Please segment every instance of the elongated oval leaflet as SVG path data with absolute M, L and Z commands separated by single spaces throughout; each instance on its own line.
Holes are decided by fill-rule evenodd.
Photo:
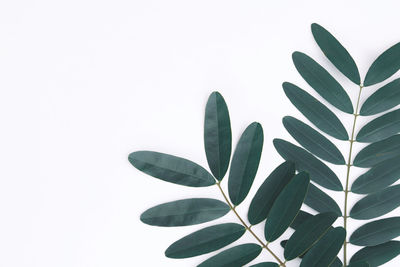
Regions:
M 356 64 L 354 60 L 349 53 L 335 37 L 324 28 L 318 24 L 314 23 L 311 26 L 313 36 L 318 45 L 327 58 L 332 62 L 332 64 L 348 78 L 353 82 L 358 85 L 360 84 L 360 75 Z
M 378 90 L 368 98 L 362 106 L 360 111 L 360 115 L 365 116 L 374 115 L 388 110 L 400 104 L 400 78 L 387 84 Z
M 239 205 L 246 197 L 251 187 L 258 169 L 263 145 L 263 129 L 259 123 L 254 122 L 249 125 L 243 133 L 236 147 L 232 160 L 229 174 L 228 187 L 229 197 L 234 205 Z
M 274 139 L 273 143 L 278 153 L 286 160 L 295 162 L 297 171 L 305 171 L 309 173 L 311 180 L 320 185 L 328 189 L 336 191 L 342 191 L 343 188 L 339 179 L 333 171 L 326 165 L 311 154 L 303 149 L 288 142 L 284 140 L 280 139 Z
M 230 210 L 229 206 L 223 202 L 215 199 L 203 198 L 193 198 L 187 199 L 179 200 L 158 205 L 147 210 L 143 213 L 140 218 L 143 223 L 156 226 L 163 226 L 167 227 L 193 225 L 211 221 L 221 217 L 228 213 Z
M 294 176 L 295 174 L 295 167 L 294 163 L 290 162 L 284 162 L 273 171 L 259 188 L 252 201 L 249 208 L 248 215 L 248 219 L 251 225 L 255 225 L 266 219 L 271 208 L 276 199 L 281 192 Z
M 222 180 L 228 168 L 230 160 L 232 141 L 230 118 L 228 108 L 221 94 L 217 92 L 213 92 L 210 96 L 206 105 L 204 127 L 204 142 L 206 155 L 209 167 L 214 176 L 219 180 Z
M 370 267 L 369 263 L 368 263 L 364 261 L 360 261 L 352 263 L 351 263 L 347 266 L 350 267 Z
M 351 100 L 341 85 L 319 64 L 310 57 L 303 53 L 299 52 L 294 52 L 292 56 L 293 61 L 297 70 L 307 83 L 320 95 L 331 104 L 340 110 L 347 113 L 352 114 L 354 111 Z
M 353 207 L 350 212 L 350 217 L 356 219 L 362 220 L 371 219 L 381 216 L 397 208 L 400 204 L 400 185 L 395 185 L 372 194 L 368 195 L 357 202 Z
M 293 221 L 290 226 L 292 229 L 297 230 L 298 227 L 303 223 L 310 218 L 314 216 L 314 215 L 311 214 L 302 210 L 300 210 Z
M 265 237 L 268 242 L 271 242 L 275 240 L 280 237 L 291 224 L 295 218 L 298 213 L 306 195 L 310 180 L 309 176 L 306 172 L 301 172 L 295 176 L 283 190 L 276 200 L 272 207 L 269 215 L 265 225 Z
M 328 195 L 317 187 L 310 183 L 306 197 L 304 201 L 304 205 L 305 204 L 311 208 L 321 213 L 324 212 L 332 212 L 336 214 L 338 216 L 342 216 L 342 213 L 340 208 L 336 202 L 335 200 L 334 200 Z
M 364 86 L 369 86 L 384 81 L 395 73 L 400 69 L 400 43 L 397 43 L 388 49 L 379 56 L 373 63 L 370 67 L 365 77 Z
M 359 132 L 357 136 L 357 142 L 375 142 L 380 141 L 387 138 L 400 132 L 400 109 L 390 112 L 379 117 L 370 122 L 363 127 Z
M 287 261 L 294 259 L 299 256 L 305 252 L 326 232 L 338 217 L 335 213 L 329 212 L 327 213 L 322 213 L 314 216 L 308 220 L 303 223 L 293 234 L 289 239 L 285 247 L 284 252 L 284 256 Z
M 366 194 L 376 192 L 383 189 L 397 181 L 400 177 L 400 156 L 387 160 L 378 164 L 374 166 L 368 171 L 356 179 L 352 185 L 351 190 L 352 192 L 360 194 Z
M 165 252 L 165 255 L 170 258 L 185 258 L 192 257 L 208 253 L 219 249 L 228 245 L 237 240 L 245 233 L 246 229 L 242 225 L 234 223 L 226 223 L 208 227 L 195 232 L 182 238 L 171 245 L 168 248 Z
M 357 155 L 354 160 L 353 165 L 359 167 L 371 167 L 377 164 L 387 160 L 395 157 L 400 156 L 400 135 L 395 135 L 381 141 L 376 142 L 369 145 L 360 151 Z
M 209 186 L 215 184 L 215 180 L 211 174 L 202 167 L 193 162 L 186 159 L 162 153 L 149 151 L 138 151 L 130 154 L 128 159 L 131 164 L 139 170 L 151 176 L 169 182 L 182 185 L 194 187 L 200 187 Z
M 293 117 L 287 116 L 283 118 L 283 123 L 286 129 L 293 138 L 298 142 L 306 149 L 316 156 L 331 163 L 341 165 L 345 165 L 345 160 L 342 154 L 332 142 L 311 127 L 297 119 Z
M 400 254 L 400 241 L 390 241 L 376 246 L 372 246 L 363 248 L 354 254 L 350 260 L 350 263 L 362 261 L 368 262 L 371 267 L 374 267 L 382 265 L 391 260 Z
M 373 246 L 381 244 L 387 242 L 396 237 L 400 236 L 400 217 L 390 217 L 392 218 L 387 218 L 370 222 L 360 227 L 354 231 L 349 240 L 352 244 L 360 246 Z
M 221 252 L 205 261 L 197 267 L 210 267 L 221 266 L 240 267 L 250 262 L 254 259 L 261 253 L 262 247 L 256 244 L 248 243 L 249 244 L 244 244 L 233 247 Z
M 254 264 L 256 265 L 252 265 L 249 267 L 278 267 L 280 266 L 276 263 L 272 262 L 261 262 L 263 263 Z
M 345 240 L 346 234 L 346 230 L 341 227 L 336 227 L 338 228 L 333 228 L 326 233 L 307 253 L 304 257 L 299 267 L 314 267 L 329 266 L 334 261 L 342 246 Z
M 318 128 L 329 135 L 336 138 L 340 140 L 348 140 L 349 138 L 348 134 L 345 128 L 336 115 L 320 102 L 312 96 L 306 92 L 295 85 L 287 82 L 283 83 L 283 88 L 286 95 L 295 107 L 311 122 Z

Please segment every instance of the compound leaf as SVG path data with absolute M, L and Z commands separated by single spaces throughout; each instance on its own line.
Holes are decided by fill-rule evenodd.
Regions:
M 342 214 L 340 207 L 338 205 L 335 200 L 334 200 L 327 194 L 311 183 L 310 184 L 306 197 L 304 201 L 304 205 L 305 204 L 311 208 L 321 213 L 324 212 L 332 212 L 336 214 L 337 216 L 341 216 Z
M 276 149 L 281 156 L 286 160 L 295 162 L 297 171 L 305 171 L 309 173 L 312 180 L 318 184 L 328 189 L 339 191 L 343 190 L 343 188 L 340 181 L 334 172 L 326 165 L 304 149 L 284 140 L 280 139 L 274 139 L 273 143 Z
M 341 165 L 345 165 L 345 159 L 341 153 L 334 144 L 321 134 L 308 125 L 293 117 L 287 116 L 283 118 L 283 123 L 286 129 L 297 142 L 298 142 L 306 149 L 316 156 L 331 163 Z
M 294 163 L 290 162 L 284 162 L 279 166 L 271 173 L 260 187 L 254 197 L 250 205 L 248 213 L 248 219 L 251 225 L 255 225 L 266 219 L 271 208 L 276 199 L 281 192 L 294 176 L 295 174 L 295 167 Z
M 350 263 L 362 261 L 368 262 L 371 267 L 374 267 L 382 265 L 387 262 L 391 260 L 400 254 L 400 241 L 391 241 L 375 246 L 371 246 L 363 248 L 354 254 L 350 260 Z
M 209 167 L 214 176 L 219 180 L 222 180 L 228 168 L 230 159 L 232 142 L 231 126 L 228 108 L 221 94 L 217 92 L 213 92 L 210 96 L 206 105 L 204 127 L 204 142 L 206 155 Z
M 276 200 L 272 207 L 265 225 L 265 237 L 267 241 L 271 242 L 277 239 L 291 224 L 295 218 L 298 213 L 306 195 L 310 180 L 309 176 L 306 172 L 301 172 L 294 177 L 283 190 Z
M 397 208 L 400 204 L 400 185 L 395 185 L 382 190 L 375 193 L 370 194 L 358 201 L 353 207 L 350 212 L 350 217 L 356 219 L 362 220 L 371 219 L 381 216 Z
M 192 257 L 208 253 L 217 250 L 230 244 L 240 238 L 246 231 L 245 227 L 239 224 L 233 223 L 226 223 L 208 227 L 203 229 L 202 229 L 184 237 L 170 245 L 166 251 L 165 250 L 165 255 L 170 258 L 185 258 Z
M 360 227 L 354 231 L 350 238 L 350 243 L 360 246 L 373 246 L 381 244 L 387 242 L 396 237 L 400 236 L 400 217 L 390 217 L 392 218 L 387 218 L 370 222 Z
M 229 206 L 223 202 L 215 199 L 203 198 L 193 198 L 187 199 L 179 200 L 158 205 L 147 210 L 140 216 L 141 221 L 146 224 L 157 226 L 164 226 L 168 227 L 175 226 L 181 226 L 194 225 L 214 220 L 223 216 L 229 212 L 230 210 Z
M 243 133 L 236 147 L 232 160 L 229 174 L 228 187 L 229 195 L 231 200 L 234 205 L 239 205 L 244 200 L 248 193 L 254 180 L 259 165 L 263 144 L 263 129 L 259 123 L 254 122 L 247 127 Z
M 186 159 L 162 153 L 149 151 L 138 151 L 130 154 L 128 158 L 130 163 L 139 170 L 151 176 L 169 182 L 182 185 L 194 187 L 200 187 L 209 186 L 215 184 L 215 180 L 209 172 L 202 167 L 193 162 Z
M 293 61 L 297 70 L 307 83 L 320 95 L 331 104 L 340 110 L 349 114 L 353 114 L 353 108 L 352 103 L 349 97 L 341 85 L 319 64 L 310 57 L 303 53 L 299 52 L 294 52 L 292 56 Z
M 210 267 L 221 266 L 240 267 L 248 263 L 257 257 L 261 253 L 262 247 L 256 244 L 248 243 L 249 244 L 244 244 L 233 247 L 221 252 L 205 261 L 197 267 Z
M 346 130 L 343 125 L 334 113 L 312 96 L 306 92 L 295 85 L 287 82 L 282 84 L 285 93 L 289 99 L 298 110 L 319 129 L 327 134 L 340 140 L 348 140 L 349 138 L 348 134 Z
M 379 56 L 373 63 L 370 67 L 365 77 L 364 86 L 369 86 L 384 81 L 395 73 L 400 69 L 400 43 L 397 43 L 388 49 Z
M 318 24 L 314 23 L 311 26 L 313 36 L 318 45 L 327 58 L 331 61 L 334 66 L 353 82 L 358 85 L 360 84 L 360 75 L 358 69 L 354 60 L 349 53 L 335 37 L 324 28 Z

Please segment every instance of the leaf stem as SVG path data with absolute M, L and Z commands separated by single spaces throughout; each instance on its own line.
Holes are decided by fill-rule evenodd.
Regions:
M 247 224 L 236 211 L 235 206 L 232 205 L 227 197 L 220 184 L 220 182 L 219 180 L 216 184 L 218 187 L 224 198 L 226 202 L 244 227 L 245 227 L 247 231 L 251 233 L 254 237 L 261 245 L 264 248 L 276 259 L 280 266 L 282 266 L 286 267 L 285 263 L 269 248 L 268 249 L 268 244 L 264 243 L 251 229 L 252 225 L 248 226 Z
M 353 126 L 352 128 L 351 139 L 349 140 L 350 144 L 349 155 L 347 165 L 346 163 L 347 169 L 346 184 L 344 192 L 345 193 L 344 206 L 344 216 L 343 214 L 344 222 L 344 228 L 347 232 L 347 221 L 348 215 L 347 217 L 348 202 L 349 184 L 350 170 L 352 165 L 351 163 L 352 157 L 353 145 L 355 141 L 354 137 L 355 133 L 355 129 L 358 116 L 359 116 L 358 112 L 359 108 L 361 93 L 362 93 L 363 85 L 360 85 L 360 89 L 359 92 L 355 111 L 354 116 Z M 343 259 L 344 267 L 347 267 L 347 240 L 345 240 L 343 247 Z

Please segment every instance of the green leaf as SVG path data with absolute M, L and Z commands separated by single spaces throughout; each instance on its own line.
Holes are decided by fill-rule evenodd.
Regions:
M 354 254 L 351 259 L 350 263 L 362 261 L 368 262 L 371 267 L 374 267 L 382 265 L 387 262 L 391 260 L 400 254 L 400 241 L 391 241 L 375 246 L 367 247 L 363 248 Z
M 395 135 L 381 141 L 376 142 L 369 145 L 360 151 L 355 158 L 353 164 L 354 166 L 368 168 L 366 167 L 371 167 L 388 159 L 394 158 L 395 157 L 400 156 L 400 135 Z
M 295 173 L 295 168 L 294 163 L 290 162 L 285 162 L 279 166 L 271 173 L 260 187 L 254 197 L 250 205 L 248 213 L 248 219 L 251 225 L 255 225 L 266 219 L 274 202 L 283 189 L 290 181 L 294 177 Z
M 213 267 L 217 266 L 236 267 L 240 267 L 250 262 L 254 259 L 261 253 L 262 247 L 256 244 L 244 244 L 233 247 L 221 252 L 205 261 L 197 267 Z
M 285 259 L 289 261 L 299 256 L 305 252 L 326 232 L 338 217 L 335 213 L 330 212 L 326 213 L 322 213 L 314 216 L 308 220 L 303 223 L 294 233 L 289 239 L 285 247 L 284 254 Z
M 165 251 L 165 255 L 170 258 L 185 258 L 192 257 L 208 253 L 219 249 L 226 246 L 239 239 L 246 231 L 245 227 L 239 224 L 231 223 L 226 223 L 208 227 L 195 232 L 182 238 L 174 243 Z
M 368 263 L 364 261 L 360 261 L 352 263 L 351 263 L 347 266 L 350 267 L 370 267 L 369 263 Z
M 339 258 L 337 256 L 334 261 L 333 261 L 329 267 L 342 267 L 343 265 L 343 264 Z
M 307 83 L 320 95 L 331 104 L 340 110 L 347 113 L 352 114 L 354 112 L 351 100 L 341 85 L 319 64 L 310 57 L 303 53 L 299 52 L 295 52 L 292 56 L 293 61 L 297 70 Z
M 193 162 L 186 159 L 162 153 L 147 151 L 138 151 L 130 154 L 128 159 L 132 165 L 141 171 L 149 175 L 171 183 L 195 187 L 200 187 L 209 186 L 215 184 L 215 180 L 209 172 L 202 167 Z
M 379 56 L 373 63 L 369 69 L 365 77 L 364 86 L 370 86 L 383 81 L 390 77 L 400 69 L 400 43 L 398 43 L 388 49 Z
M 392 239 L 400 236 L 400 217 L 390 217 L 392 218 L 387 218 L 379 220 L 374 221 L 366 224 L 360 227 L 354 231 L 350 238 L 350 243 L 360 246 L 373 246 L 381 244 L 391 240 Z
M 313 215 L 302 210 L 300 210 L 293 221 L 290 226 L 292 229 L 297 230 L 299 226 L 307 220 L 314 216 Z
M 360 84 L 360 75 L 358 69 L 354 60 L 349 53 L 340 43 L 335 37 L 324 28 L 318 24 L 313 23 L 311 27 L 314 38 L 320 48 L 325 55 L 339 71 L 340 71 L 353 82 L 358 85 Z
M 375 192 L 385 188 L 390 185 L 397 181 L 400 177 L 400 156 L 387 160 L 378 164 L 374 166 L 368 171 L 356 179 L 352 185 L 351 191 L 355 193 L 362 194 L 366 194 Z
M 340 140 L 350 140 L 347 132 L 343 125 L 334 113 L 312 96 L 306 92 L 295 85 L 287 82 L 282 84 L 285 93 L 294 106 L 309 120 L 318 128 L 329 135 L 336 138 Z
M 300 267 L 314 267 L 329 266 L 335 259 L 343 244 L 345 240 L 346 235 L 346 231 L 343 227 L 338 227 L 330 230 L 313 246 L 305 256 L 301 262 Z
M 335 164 L 342 165 L 346 164 L 344 157 L 334 144 L 321 134 L 308 125 L 293 117 L 287 116 L 283 118 L 283 123 L 286 129 L 295 140 L 299 142 L 302 146 L 316 156 L 331 163 Z
M 259 123 L 254 122 L 246 128 L 237 145 L 232 160 L 229 174 L 228 187 L 229 195 L 231 200 L 234 205 L 239 205 L 244 200 L 248 193 L 254 180 L 259 165 L 263 144 L 263 129 Z
M 229 206 L 223 202 L 215 199 L 203 198 L 193 198 L 187 199 L 179 200 L 158 205 L 147 210 L 143 213 L 140 218 L 143 223 L 156 226 L 165 226 L 169 227 L 174 226 L 179 226 L 194 225 L 214 220 L 223 216 L 229 212 L 230 210 Z
M 343 188 L 340 181 L 334 172 L 326 165 L 311 154 L 303 149 L 288 142 L 284 140 L 280 139 L 274 139 L 273 143 L 276 149 L 281 156 L 286 160 L 295 162 L 297 171 L 305 171 L 309 173 L 312 180 L 318 184 L 328 189 L 339 191 L 343 191 Z
M 400 204 L 400 185 L 396 185 L 387 188 L 378 192 L 368 195 L 357 202 L 353 207 L 350 212 L 350 217 L 356 219 L 363 220 L 368 219 L 372 219 L 383 215 L 397 208 Z
M 321 213 L 324 212 L 332 212 L 339 216 L 343 216 L 340 208 L 337 204 L 335 200 L 334 200 L 327 194 L 311 183 L 310 184 L 306 197 L 304 201 L 304 205 L 305 204 L 311 208 Z
M 357 136 L 357 142 L 375 142 L 380 141 L 400 132 L 400 109 L 387 113 L 375 119 L 364 126 L 359 132 Z
M 360 115 L 365 116 L 374 115 L 388 110 L 400 104 L 400 78 L 387 84 L 378 90 L 367 99 L 363 105 L 360 111 Z
M 221 94 L 217 92 L 213 92 L 210 96 L 207 103 L 205 112 L 204 133 L 204 140 L 205 150 L 209 167 L 214 176 L 220 181 L 224 176 L 228 168 L 231 154 L 232 139 L 231 128 L 229 113 L 227 106 Z
M 309 176 L 306 172 L 301 172 L 295 176 L 283 190 L 276 200 L 272 207 L 265 225 L 265 237 L 267 241 L 271 242 L 279 238 L 291 224 L 295 218 L 298 213 L 306 195 L 310 180 Z
M 261 262 L 263 263 L 254 264 L 256 265 L 252 265 L 249 267 L 278 267 L 280 266 L 276 263 L 272 262 Z

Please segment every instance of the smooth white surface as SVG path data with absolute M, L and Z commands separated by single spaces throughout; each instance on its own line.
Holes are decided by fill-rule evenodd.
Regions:
M 246 125 L 253 121 L 261 121 L 265 131 L 265 146 L 259 172 L 250 195 L 254 193 L 268 173 L 282 161 L 271 145 L 274 137 L 290 138 L 281 124 L 282 116 L 289 115 L 303 118 L 284 96 L 281 86 L 282 81 L 292 81 L 315 95 L 296 72 L 291 60 L 291 53 L 296 50 L 308 53 L 329 70 L 346 88 L 354 102 L 358 88 L 349 82 L 328 62 L 312 39 L 310 23 L 317 22 L 329 29 L 353 55 L 363 76 L 374 59 L 387 48 L 400 40 L 398 1 L 148 1 L 0 1 L 0 116 L 2 124 L 1 136 L 0 201 L 0 266 L 10 267 L 143 266 L 193 266 L 208 257 L 202 256 L 186 260 L 172 260 L 164 257 L 163 252 L 173 241 L 203 226 L 167 229 L 146 226 L 138 220 L 142 211 L 156 204 L 181 198 L 197 196 L 220 197 L 216 188 L 191 189 L 159 181 L 136 171 L 127 161 L 128 154 L 136 150 L 149 149 L 182 156 L 207 166 L 202 142 L 203 112 L 208 95 L 214 90 L 220 90 L 229 105 L 235 144 Z M 237 209 L 245 218 L 249 198 Z M 348 146 L 347 142 L 336 142 L 347 156 Z M 342 115 L 348 130 L 351 125 L 351 115 Z M 345 167 L 335 167 L 342 181 L 345 175 Z M 343 193 L 335 193 L 335 198 L 343 206 Z M 255 241 L 247 233 L 239 243 Z M 282 256 L 280 245 L 272 244 L 272 249 Z M 384 266 L 400 266 L 399 258 Z M 271 258 L 265 252 L 254 262 Z M 220 221 L 236 221 L 230 214 Z M 374 91 L 375 87 L 367 89 L 363 99 Z M 350 229 L 354 230 L 358 222 L 350 220 Z M 254 228 L 262 235 L 262 224 Z M 352 173 L 353 180 L 360 171 L 355 169 Z M 361 197 L 352 195 L 351 204 Z M 398 209 L 389 215 L 400 215 Z M 297 261 L 286 266 L 298 266 Z M 360 120 L 357 129 L 366 121 Z M 357 247 L 350 246 L 352 253 Z

